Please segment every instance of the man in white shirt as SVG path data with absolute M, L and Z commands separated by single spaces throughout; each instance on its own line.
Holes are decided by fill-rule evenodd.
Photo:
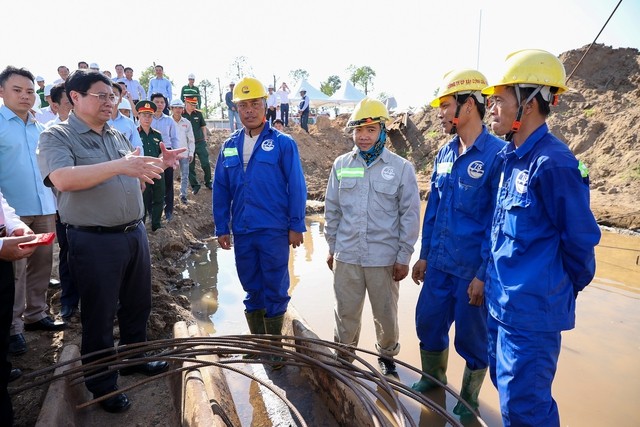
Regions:
M 267 105 L 266 119 L 271 125 L 273 122 L 276 118 L 277 101 L 277 97 L 274 91 L 274 86 L 269 84 L 268 89 L 268 94 L 266 103 Z
M 179 159 L 181 181 L 180 192 L 180 200 L 183 204 L 187 204 L 187 186 L 189 182 L 189 165 L 193 159 L 195 150 L 195 139 L 192 125 L 190 121 L 182 116 L 185 105 L 178 97 L 170 102 L 171 118 L 175 121 L 178 139 L 178 148 L 187 148 L 187 154 Z
M 146 99 L 146 92 L 138 80 L 133 80 L 133 69 L 130 67 L 125 67 L 124 69 L 125 79 L 123 80 L 127 88 L 127 90 L 131 95 L 134 106 L 140 100 Z
M 277 97 L 278 97 L 281 115 L 281 118 L 283 122 L 285 127 L 289 127 L 289 98 L 290 90 L 287 84 L 284 81 L 276 93 Z

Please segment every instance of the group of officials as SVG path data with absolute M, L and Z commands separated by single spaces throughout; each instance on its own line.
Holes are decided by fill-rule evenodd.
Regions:
M 550 393 L 560 350 L 561 331 L 574 328 L 576 295 L 592 280 L 595 270 L 594 248 L 601 235 L 589 206 L 589 178 L 587 169 L 548 128 L 545 121 L 558 95 L 566 90 L 564 67 L 555 56 L 540 50 L 522 50 L 509 55 L 500 80 L 490 85 L 478 70 L 455 70 L 447 73 L 431 106 L 437 108 L 443 131 L 453 137 L 436 155 L 422 231 L 421 254 L 410 273 L 410 260 L 419 235 L 420 200 L 413 164 L 386 148 L 389 113 L 382 102 L 365 97 L 356 107 L 347 124 L 353 135 L 354 149 L 335 160 L 328 179 L 325 207 L 325 233 L 329 248 L 327 263 L 334 273 L 335 315 L 334 340 L 344 348 L 338 356 L 351 360 L 359 339 L 364 298 L 368 294 L 374 317 L 379 367 L 384 375 L 396 375 L 393 357 L 399 353 L 398 306 L 399 282 L 409 275 L 422 286 L 415 315 L 423 375 L 412 387 L 423 393 L 447 383 L 448 330 L 456 321 L 455 350 L 466 362 L 460 394 L 463 399 L 453 410 L 462 418 L 475 415 L 479 405 L 479 392 L 487 371 L 499 394 L 504 426 L 559 426 L 558 408 Z M 168 168 L 173 168 L 186 149 L 166 150 L 162 142 L 151 156 L 140 156 L 124 136 L 107 125 L 115 96 L 109 80 L 99 73 L 77 70 L 66 79 L 66 92 L 73 107 L 68 119 L 40 134 L 37 157 L 43 185 L 56 188 L 59 216 L 66 225 L 71 273 L 79 287 L 82 304 L 82 355 L 114 347 L 112 320 L 117 313 L 120 325 L 120 345 L 145 341 L 151 301 L 150 261 L 140 183 L 151 184 Z M 280 335 L 289 300 L 288 247 L 298 247 L 303 241 L 306 195 L 305 179 L 295 140 L 266 121 L 268 94 L 260 81 L 245 77 L 233 87 L 232 98 L 242 126 L 222 144 L 213 177 L 213 211 L 216 235 L 221 249 L 234 248 L 237 272 L 245 292 L 245 315 L 252 334 Z M 8 235 L 0 240 L 1 293 L 13 293 L 13 272 L 8 261 L 29 257 L 40 250 L 19 248 L 32 232 L 3 200 L 2 217 Z M 128 397 L 117 390 L 117 370 L 99 370 L 85 384 L 107 411 L 120 412 L 130 407 Z M 25 70 L 11 69 L 21 82 L 18 89 L 1 79 L 2 92 L 20 90 L 25 105 L 33 105 L 33 77 Z M 121 368 L 120 373 L 156 374 L 168 368 L 166 362 L 150 362 Z M 12 367 L 8 363 L 1 371 L 3 417 L 12 410 L 5 389 Z M 2 333 L 9 330 L 10 310 L 3 297 Z M 155 112 L 148 101 L 137 109 L 143 116 Z M 282 358 L 272 357 L 270 363 L 276 369 L 282 366 Z M 18 118 L 27 126 L 33 119 L 28 112 Z M 488 112 L 492 135 L 482 121 Z M 5 339 L 0 360 L 6 360 Z

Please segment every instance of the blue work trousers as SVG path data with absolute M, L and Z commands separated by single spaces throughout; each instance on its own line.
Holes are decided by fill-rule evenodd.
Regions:
M 237 272 L 241 283 L 246 293 L 244 301 L 246 311 L 250 312 L 262 309 L 266 309 L 266 317 L 275 317 L 285 313 L 290 299 L 288 294 L 289 282 L 288 262 L 289 258 L 289 242 L 287 230 L 261 230 L 253 233 L 234 235 L 234 247 Z
M 427 267 L 423 284 L 416 307 L 416 328 L 421 350 L 439 352 L 449 347 L 449 330 L 454 320 L 456 324 L 456 331 L 454 341 L 456 351 L 466 362 L 468 368 L 472 370 L 483 369 L 488 366 L 487 345 L 486 309 L 484 305 L 480 306 L 470 305 L 467 291 L 470 281 L 444 272 L 435 268 Z
M 551 394 L 551 390 L 561 346 L 561 335 L 559 331 L 546 332 L 522 330 L 509 327 L 489 315 L 487 319 L 489 335 L 489 358 L 491 379 L 499 394 L 500 406 L 504 427 L 514 427 L 535 426 L 556 427 L 560 425 L 557 405 Z

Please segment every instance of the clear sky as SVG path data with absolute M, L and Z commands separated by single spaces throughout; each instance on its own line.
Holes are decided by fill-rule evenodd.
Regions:
M 422 106 L 430 101 L 444 73 L 454 68 L 478 68 L 491 80 L 508 53 L 525 48 L 545 49 L 556 55 L 591 43 L 619 0 L 444 0 L 399 0 L 392 2 L 373 0 L 276 0 L 188 1 L 170 0 L 100 2 L 89 0 L 34 0 L 2 2 L 0 68 L 9 64 L 26 67 L 50 83 L 57 78 L 57 65 L 67 65 L 72 71 L 79 60 L 98 63 L 102 69 L 112 70 L 117 62 L 133 67 L 136 79 L 142 70 L 154 62 L 162 64 L 179 92 L 189 73 L 195 73 L 197 82 L 205 78 L 226 88 L 230 78 L 230 67 L 237 57 L 245 57 L 255 76 L 266 85 L 276 76 L 278 83 L 285 81 L 293 87 L 289 74 L 293 69 L 304 69 L 310 74 L 309 82 L 317 87 L 331 75 L 338 75 L 344 82 L 348 77 L 347 69 L 350 65 L 371 67 L 376 73 L 372 95 L 377 96 L 381 92 L 395 96 L 400 106 Z M 615 47 L 640 48 L 640 0 L 624 0 L 597 41 Z

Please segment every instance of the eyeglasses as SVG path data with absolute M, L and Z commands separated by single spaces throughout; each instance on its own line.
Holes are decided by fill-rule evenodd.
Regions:
M 99 101 L 104 103 L 105 102 L 109 101 L 110 103 L 115 104 L 119 102 L 119 97 L 112 93 L 108 94 L 109 93 L 96 93 L 84 92 L 85 95 L 90 95 L 96 97 Z

